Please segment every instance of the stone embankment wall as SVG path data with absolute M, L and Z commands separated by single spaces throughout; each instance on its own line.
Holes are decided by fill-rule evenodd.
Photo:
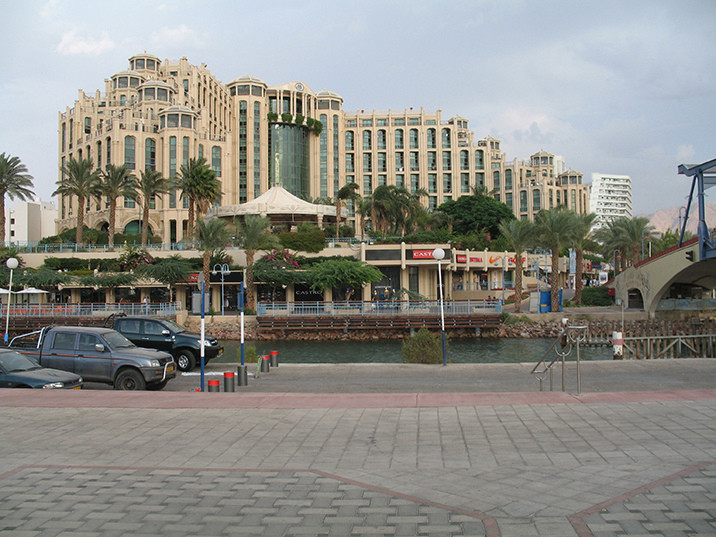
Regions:
M 593 319 L 579 318 L 568 318 L 568 324 L 575 326 L 587 326 L 587 344 L 610 345 L 613 331 L 621 331 L 625 337 L 668 335 L 690 335 L 716 333 L 716 320 L 697 318 L 681 320 L 625 320 L 597 318 Z M 409 332 L 384 330 L 380 332 L 355 330 L 346 332 L 342 330 L 328 331 L 306 330 L 287 330 L 280 333 L 261 334 L 258 329 L 255 317 L 245 316 L 245 340 L 358 340 L 403 339 L 409 336 Z M 473 329 L 448 331 L 451 338 L 483 337 L 488 338 L 555 338 L 562 329 L 561 319 L 553 318 L 545 320 L 509 322 L 494 329 L 482 329 L 478 335 Z M 205 320 L 205 329 L 207 333 L 222 340 L 239 340 L 241 335 L 240 316 L 207 316 Z M 200 332 L 200 318 L 196 316 L 188 316 L 176 320 L 191 331 Z

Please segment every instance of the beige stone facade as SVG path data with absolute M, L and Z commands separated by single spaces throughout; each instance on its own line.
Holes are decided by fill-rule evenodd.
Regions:
M 99 169 L 111 164 L 126 164 L 137 176 L 143 169 L 156 169 L 171 179 L 190 158 L 204 157 L 223 183 L 219 207 L 249 202 L 276 185 L 304 199 L 333 198 L 344 184 L 357 182 L 364 197 L 381 185 L 403 186 L 411 192 L 421 188 L 429 193 L 423 200 L 429 210 L 481 188 L 511 206 L 517 217 L 533 219 L 538 210 L 563 204 L 580 213 L 589 212 L 589 185 L 582 185 L 582 173 L 561 170 L 550 153 L 540 152 L 524 163 L 507 163 L 498 139 L 490 137 L 476 138 L 464 117 L 443 118 L 440 110 L 366 111 L 344 112 L 342 96 L 330 91 L 314 91 L 301 81 L 272 86 L 249 74 L 222 84 L 205 65 L 191 65 L 186 58 L 170 62 L 145 53 L 130 57 L 128 70 L 117 72 L 105 81 L 105 91 L 90 95 L 80 91 L 74 105 L 59 114 L 59 168 L 71 158 L 90 157 Z M 167 243 L 179 242 L 186 236 L 187 204 L 176 191 L 154 199 L 149 227 Z M 118 205 L 117 232 L 131 232 L 139 227 L 140 209 L 132 199 L 122 199 Z M 85 225 L 99 230 L 108 226 L 108 200 L 88 200 Z M 62 198 L 59 205 L 58 233 L 76 226 L 76 199 Z

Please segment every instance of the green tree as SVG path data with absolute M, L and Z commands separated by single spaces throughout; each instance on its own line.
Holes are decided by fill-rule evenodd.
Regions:
M 499 225 L 499 230 L 502 236 L 508 242 L 515 253 L 515 312 L 519 313 L 521 309 L 523 266 L 522 252 L 529 247 L 533 245 L 536 237 L 536 229 L 534 224 L 527 220 L 509 219 L 511 220 L 503 220 Z
M 100 195 L 100 183 L 99 170 L 92 170 L 93 166 L 91 158 L 77 159 L 71 156 L 65 167 L 61 168 L 62 175 L 61 179 L 57 182 L 58 188 L 53 192 L 53 196 L 57 195 L 77 198 L 77 224 L 75 240 L 76 244 L 82 244 L 84 225 L 84 216 L 86 200 L 91 197 L 96 197 Z
M 342 218 L 342 209 L 348 200 L 351 200 L 355 206 L 361 202 L 362 198 L 358 192 L 360 186 L 354 182 L 350 182 L 341 188 L 336 195 L 336 227 L 335 236 L 337 240 L 339 237 L 340 225 Z
M 597 245 L 591 237 L 591 230 L 593 222 L 596 218 L 596 214 L 591 213 L 589 214 L 574 214 L 573 219 L 573 236 L 571 242 L 571 246 L 575 249 L 576 255 L 575 288 L 575 292 L 574 303 L 578 305 L 582 303 L 583 277 L 583 268 L 584 254 L 585 250 L 590 250 L 594 251 Z
M 281 248 L 277 237 L 269 234 L 270 225 L 270 219 L 266 217 L 262 217 L 258 215 L 246 215 L 243 220 L 237 223 L 237 234 L 245 252 L 247 269 L 245 290 L 247 307 L 256 310 L 256 302 L 254 286 L 254 275 L 252 269 L 256 252 L 260 249 L 269 250 Z
M 611 221 L 595 232 L 595 240 L 602 245 L 602 253 L 607 259 L 611 259 L 615 252 L 618 251 L 621 264 L 617 269 L 619 270 L 635 264 L 640 260 L 642 244 L 651 239 L 654 227 L 649 224 L 649 220 L 644 217 L 636 217 L 632 218 L 622 217 Z
M 99 192 L 109 200 L 109 214 L 108 245 L 111 249 L 114 245 L 114 237 L 116 229 L 116 211 L 118 198 L 121 196 L 134 199 L 136 196 L 136 179 L 124 164 L 120 166 L 110 164 L 105 171 L 100 172 Z
M 341 259 L 330 259 L 323 262 L 310 266 L 305 273 L 304 280 L 308 282 L 312 289 L 323 290 L 330 288 L 337 288 L 343 286 L 347 286 L 353 289 L 360 289 L 368 283 L 378 282 L 384 278 L 383 274 L 380 270 L 373 266 L 357 260 L 346 258 Z
M 18 278 L 18 283 L 25 286 L 37 288 L 50 291 L 57 289 L 60 284 L 64 284 L 68 282 L 70 278 L 66 273 L 44 267 L 40 267 L 39 269 L 35 270 L 28 269 L 24 271 L 20 278 Z
M 6 225 L 5 216 L 5 197 L 8 196 L 12 201 L 16 198 L 20 200 L 29 200 L 34 196 L 33 187 L 33 177 L 27 173 L 28 171 L 25 165 L 21 163 L 19 157 L 8 155 L 1 153 L 0 156 L 0 242 L 4 241 Z
M 188 228 L 192 241 L 196 237 L 195 233 L 198 228 L 195 225 L 195 219 L 206 211 L 211 203 L 217 200 L 221 193 L 221 184 L 213 170 L 208 165 L 203 157 L 197 159 L 191 158 L 186 165 L 182 165 L 177 176 L 177 186 L 188 200 Z
M 536 215 L 537 237 L 537 244 L 551 251 L 551 305 L 552 311 L 558 311 L 559 305 L 559 288 L 560 284 L 559 271 L 559 252 L 569 244 L 572 239 L 573 213 L 562 206 L 558 206 L 551 209 L 541 211 Z
M 171 182 L 162 176 L 161 172 L 154 170 L 145 170 L 141 172 L 137 187 L 137 192 L 142 204 L 142 227 L 141 244 L 147 244 L 148 236 L 150 202 L 155 196 L 169 192 L 171 186 Z
M 178 255 L 177 253 L 166 258 L 155 259 L 155 263 L 143 266 L 137 271 L 142 275 L 150 278 L 169 286 L 170 297 L 170 301 L 173 300 L 173 291 L 179 281 L 187 281 L 192 270 L 192 264 L 189 260 Z
M 420 203 L 420 198 L 428 195 L 424 189 L 420 189 L 412 194 L 404 188 L 393 185 L 381 185 L 375 189 L 368 199 L 370 211 L 371 225 L 374 230 L 385 234 L 398 235 L 404 235 L 406 231 L 412 231 L 419 218 L 425 212 Z
M 269 285 L 274 293 L 277 288 L 281 286 L 287 286 L 302 281 L 304 275 L 299 272 L 300 266 L 298 262 L 288 249 L 274 250 L 254 262 L 251 271 L 255 280 Z
M 232 235 L 230 228 L 226 224 L 226 222 L 218 218 L 206 220 L 198 220 L 196 227 L 196 231 L 202 252 L 202 269 L 204 276 L 205 286 L 205 290 L 209 292 L 211 267 L 210 265 L 211 257 L 215 251 L 222 249 L 227 243 L 231 241 Z
M 452 200 L 444 203 L 437 210 L 452 217 L 453 224 L 453 231 L 459 235 L 465 235 L 482 231 L 487 232 L 492 240 L 499 235 L 499 223 L 505 220 L 515 219 L 513 212 L 507 205 L 485 195 L 473 195 L 469 196 L 462 196 L 456 200 Z

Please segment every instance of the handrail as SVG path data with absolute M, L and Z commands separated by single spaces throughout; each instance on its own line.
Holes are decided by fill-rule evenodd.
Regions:
M 581 395 L 581 374 L 580 363 L 581 361 L 580 350 L 581 343 L 585 341 L 587 325 L 568 325 L 566 318 L 562 320 L 562 329 L 555 340 L 540 359 L 531 370 L 531 374 L 537 378 L 539 382 L 539 391 L 543 391 L 543 382 L 545 374 L 549 372 L 550 387 L 550 391 L 553 391 L 553 371 L 552 366 L 560 359 L 562 367 L 561 386 L 562 392 L 566 391 L 566 378 L 565 359 L 571 352 L 576 345 L 577 382 L 577 393 Z M 554 351 L 554 355 L 551 361 L 547 362 L 548 357 Z M 540 365 L 544 365 L 543 369 L 539 369 Z M 561 348 L 556 348 L 559 343 Z
M 440 313 L 440 301 L 432 300 L 391 300 L 366 302 L 360 301 L 339 301 L 325 302 L 321 301 L 283 302 L 258 302 L 257 307 L 257 315 L 261 316 L 278 315 L 282 316 L 321 315 L 335 316 L 340 315 L 431 315 Z M 498 300 L 486 300 L 456 300 L 444 301 L 443 306 L 445 315 L 476 314 L 498 314 L 502 312 L 502 302 Z
M 81 317 L 104 316 L 114 313 L 124 313 L 128 315 L 143 315 L 166 316 L 174 315 L 183 308 L 181 302 L 171 302 L 167 303 L 154 303 L 144 304 L 140 303 L 122 304 L 100 303 L 58 304 L 53 303 L 35 304 L 14 304 L 9 307 L 10 317 Z M 8 306 L 0 303 L 0 318 L 8 314 Z

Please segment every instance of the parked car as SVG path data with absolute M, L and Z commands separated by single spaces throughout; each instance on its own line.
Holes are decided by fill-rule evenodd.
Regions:
M 76 374 L 60 370 L 42 367 L 24 355 L 16 351 L 8 349 L 0 349 L 0 388 L 27 388 L 50 389 L 82 389 L 83 378 Z
M 200 334 L 188 332 L 176 322 L 169 320 L 141 317 L 115 317 L 113 328 L 125 336 L 137 346 L 162 350 L 173 355 L 178 367 L 181 371 L 190 371 L 200 362 Z M 222 354 L 224 349 L 215 337 L 205 336 L 204 354 L 206 363 Z
M 163 388 L 169 380 L 176 376 L 176 365 L 171 355 L 162 351 L 137 347 L 120 333 L 108 328 L 68 326 L 50 326 L 12 339 L 10 347 L 36 361 L 39 365 L 79 374 L 88 382 L 109 383 L 117 390 L 158 390 Z M 20 343 L 37 335 L 37 341 L 34 346 L 25 346 Z

